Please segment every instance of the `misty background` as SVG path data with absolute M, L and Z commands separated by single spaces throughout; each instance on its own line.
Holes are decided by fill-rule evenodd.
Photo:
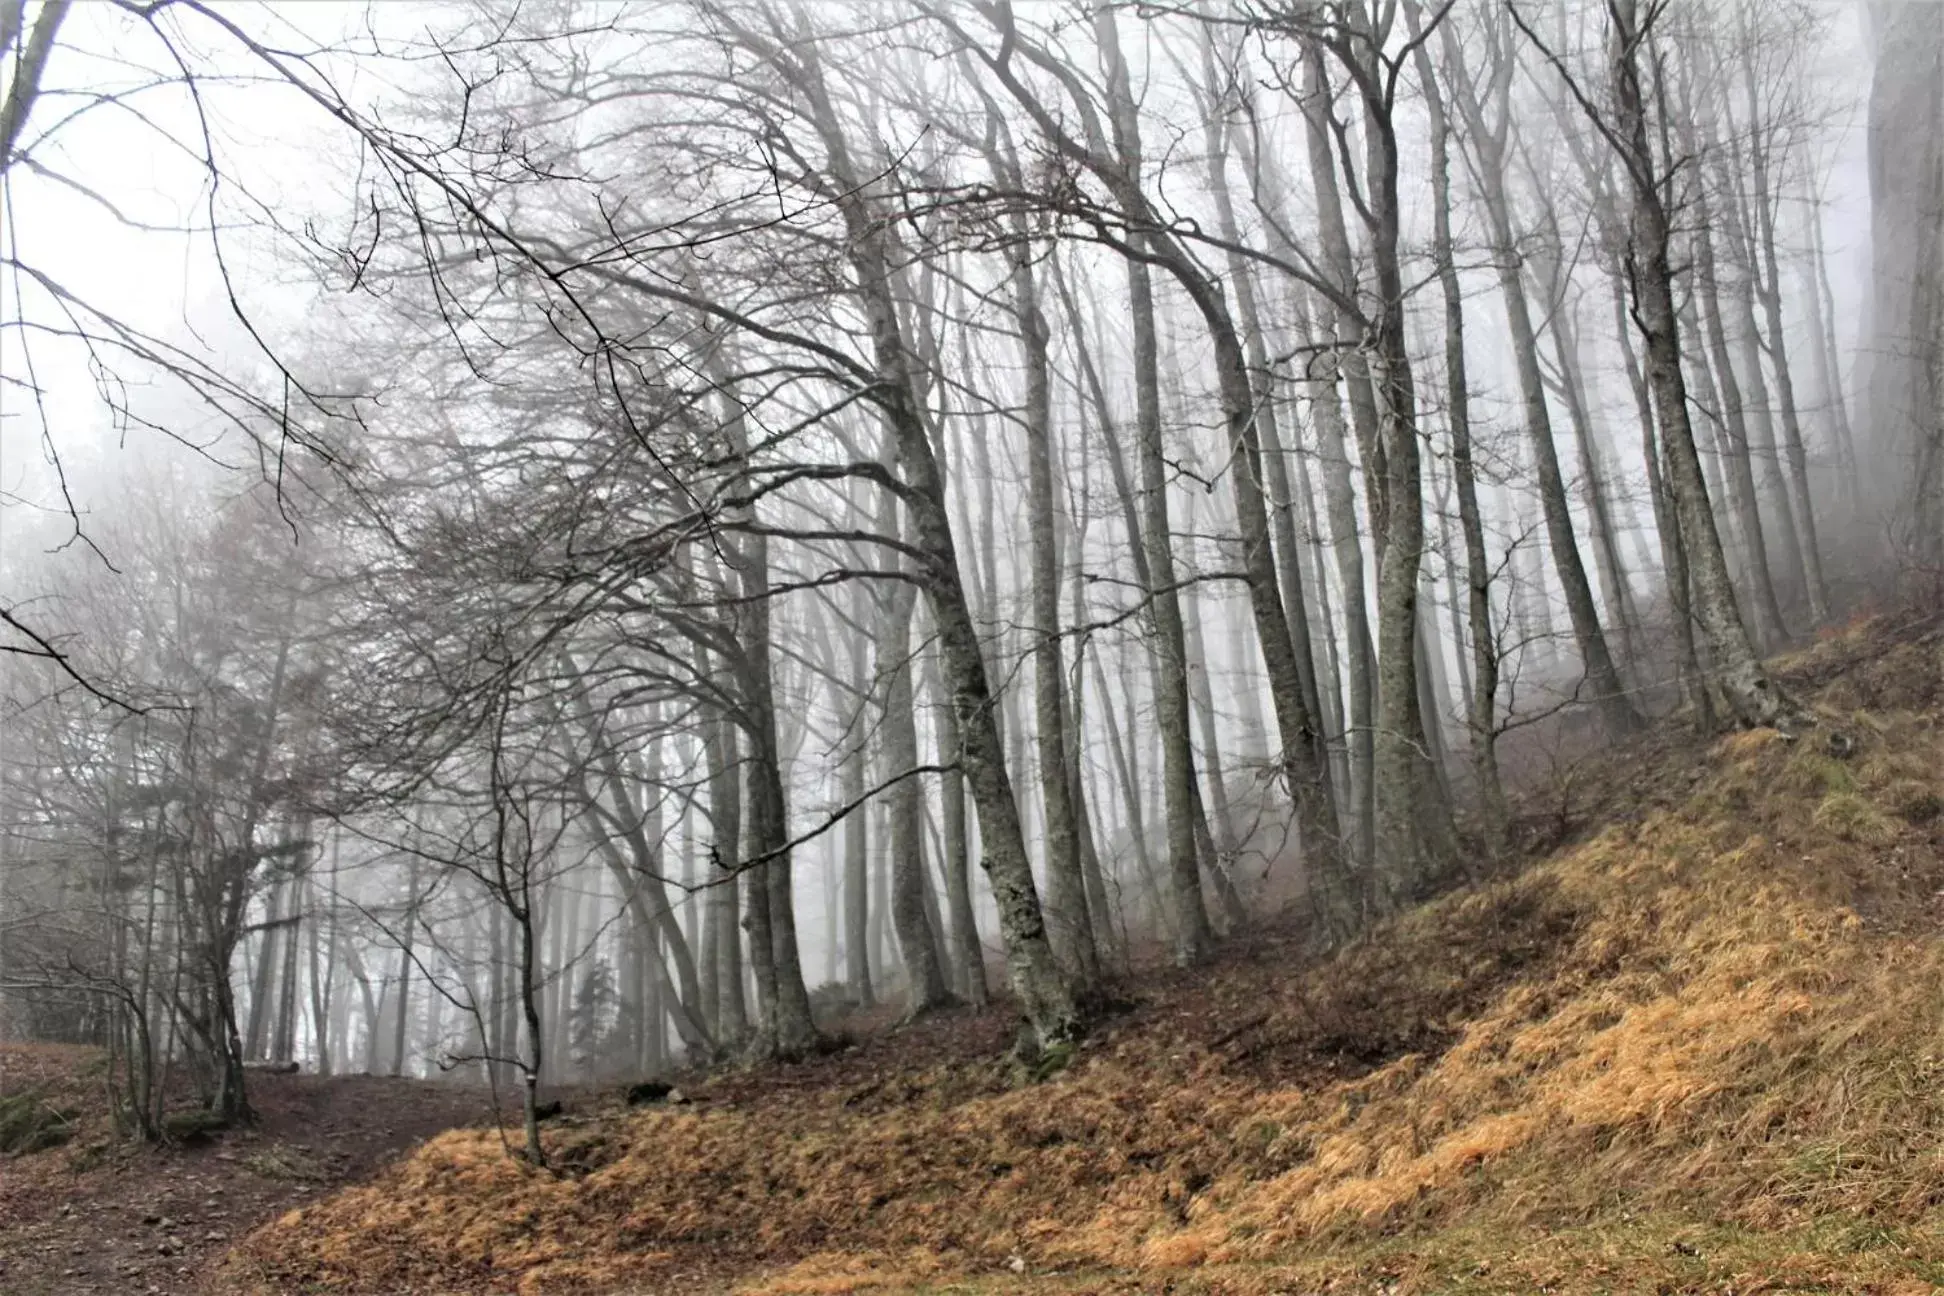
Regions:
M 1043 1044 L 1085 1016 L 1087 997 L 1145 959 L 1191 963 L 1248 923 L 1296 922 L 1327 946 L 1415 898 L 1485 870 L 1522 826 L 1522 787 L 1649 719 L 1782 724 L 1755 661 L 1875 601 L 1933 588 L 1939 566 L 1940 7 L 1922 2 L 1016 4 L 67 5 L 0 4 L 6 62 L 0 292 L 0 692 L 0 1033 L 111 1045 L 137 1126 L 179 1068 L 227 1110 L 254 1060 L 525 1085 L 631 1078 L 731 1056 L 804 1054 L 830 1031 L 1009 993 Z M 1651 305 L 1653 209 L 1661 209 L 1669 314 Z

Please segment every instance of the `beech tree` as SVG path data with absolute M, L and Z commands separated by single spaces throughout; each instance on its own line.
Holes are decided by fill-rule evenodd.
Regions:
M 22 489 L 51 521 L 9 536 L 0 683 L 19 710 L 0 741 L 0 1019 L 38 1035 L 108 1043 L 130 1130 L 164 1137 L 171 1077 L 185 1068 L 219 1117 L 246 1118 L 248 1066 L 269 1063 L 481 1082 L 520 1094 L 530 1158 L 546 1087 L 812 1054 L 843 1034 L 948 1011 L 1016 1014 L 1024 1052 L 1065 1049 L 1160 961 L 1192 965 L 1257 924 L 1284 924 L 1324 951 L 1508 852 L 1538 752 L 1567 761 L 1651 723 L 1807 725 L 1759 656 L 1938 566 L 1936 153 L 1918 141 L 1936 43 L 1904 6 L 1884 8 L 1871 120 L 1873 291 L 1861 322 L 1840 272 L 1861 202 L 1828 183 L 1847 147 L 1828 107 L 1853 91 L 1820 62 L 1829 5 L 1225 2 L 1060 9 L 958 0 L 895 8 L 769 0 L 477 7 L 306 35 L 189 0 L 168 6 L 0 3 L 0 152 L 12 217 L 1 240 L 15 430 L 57 451 Z M 63 199 L 149 224 L 72 152 L 74 114 L 170 97 L 144 127 L 186 146 L 197 279 L 227 321 L 218 343 L 98 294 L 43 227 Z M 65 414 L 76 373 L 100 380 L 108 431 L 153 431 L 128 473 Z M 229 139 L 219 101 L 288 113 L 305 154 Z M 135 69 L 100 97 L 82 80 L 97 57 Z

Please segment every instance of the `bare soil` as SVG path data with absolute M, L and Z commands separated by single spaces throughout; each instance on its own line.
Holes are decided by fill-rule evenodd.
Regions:
M 0 1161 L 0 1291 L 9 1296 L 86 1296 L 93 1293 L 193 1293 L 205 1290 L 204 1271 L 236 1238 L 292 1209 L 355 1182 L 435 1133 L 488 1120 L 491 1111 L 483 1090 L 444 1083 L 362 1076 L 252 1075 L 250 1093 L 259 1118 L 251 1128 L 217 1132 L 186 1146 L 146 1148 L 100 1142 L 100 1112 L 84 1108 L 100 1080 L 89 1076 L 95 1056 L 90 1050 L 0 1044 L 0 1093 L 46 1086 L 63 1105 L 81 1107 L 79 1137 L 65 1149 Z

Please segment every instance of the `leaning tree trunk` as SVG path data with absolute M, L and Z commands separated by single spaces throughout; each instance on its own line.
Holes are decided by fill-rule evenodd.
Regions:
M 1282 599 L 1272 542 L 1256 406 L 1244 348 L 1219 283 L 1209 278 L 1169 231 L 1140 188 L 1138 165 L 1140 151 L 1134 102 L 1110 6 L 1094 8 L 1095 33 L 1108 65 L 1108 98 L 1119 165 L 1095 163 L 1122 208 L 1149 228 L 1131 250 L 1151 256 L 1169 271 L 1198 310 L 1212 342 L 1219 393 L 1233 467 L 1229 473 L 1240 535 L 1244 576 L 1282 744 L 1278 765 L 1289 787 L 1307 861 L 1324 881 L 1324 922 L 1336 935 L 1346 934 L 1354 924 L 1354 893 L 1344 859 L 1319 728 L 1304 695 L 1303 673 Z
M 1554 571 L 1559 578 L 1587 684 L 1609 734 L 1623 734 L 1638 728 L 1640 717 L 1628 697 L 1615 666 L 1578 547 L 1557 450 L 1539 358 L 1537 335 L 1524 285 L 1520 245 L 1513 229 L 1507 190 L 1506 133 L 1510 125 L 1503 76 L 1494 88 L 1496 121 L 1488 122 L 1480 98 L 1466 77 L 1457 78 L 1458 101 L 1468 125 L 1497 276 L 1510 334 L 1509 343 L 1522 401 L 1522 410 Z
M 1240 250 L 1242 239 L 1228 177 L 1228 133 L 1225 115 L 1210 104 L 1206 114 L 1210 184 L 1222 236 L 1237 247 L 1227 257 L 1229 280 L 1233 288 L 1237 325 L 1246 345 L 1248 363 L 1255 388 L 1256 434 L 1260 440 L 1267 485 L 1272 495 L 1273 544 L 1304 707 L 1310 716 L 1320 721 L 1322 713 L 1308 603 L 1295 524 L 1293 495 L 1267 338 L 1259 307 L 1253 269 Z M 1211 89 L 1219 82 L 1213 59 L 1213 31 L 1202 27 L 1204 75 Z
M 1695 643 L 1688 562 L 1671 493 L 1668 489 L 1650 391 L 1631 337 L 1632 329 L 1626 305 L 1626 283 L 1617 267 L 1611 276 L 1616 333 L 1641 428 L 1643 456 L 1668 594 L 1669 612 L 1675 637 L 1677 678 L 1683 702 L 1693 710 L 1696 728 L 1704 734 L 1714 729 L 1713 703 L 1703 680 Z
M 976 807 L 986 868 L 999 916 L 1013 987 L 1035 1036 L 1042 1045 L 1073 1039 L 1083 1027 L 1073 993 L 1052 952 L 995 714 L 998 703 L 990 688 L 980 642 L 961 578 L 942 473 L 914 394 L 911 353 L 900 323 L 892 287 L 888 229 L 861 171 L 852 165 L 848 145 L 826 91 L 814 46 L 794 50 L 793 68 L 827 152 L 835 202 L 848 230 L 848 259 L 867 326 L 877 379 L 874 395 L 897 447 L 898 491 L 908 512 L 915 558 L 912 576 L 924 589 L 937 628 L 943 666 L 962 728 L 961 766 Z
M 1737 609 L 1731 579 L 1717 533 L 1691 426 L 1674 296 L 1669 227 L 1661 193 L 1657 161 L 1651 145 L 1636 53 L 1644 34 L 1637 24 L 1635 0 L 1608 0 L 1613 23 L 1609 67 L 1617 133 L 1632 195 L 1630 273 L 1637 323 L 1645 343 L 1647 377 L 1659 415 L 1670 491 L 1691 571 L 1696 616 L 1706 633 L 1715 679 L 1738 720 L 1747 725 L 1799 724 L 1807 718 L 1775 684 L 1754 651 Z

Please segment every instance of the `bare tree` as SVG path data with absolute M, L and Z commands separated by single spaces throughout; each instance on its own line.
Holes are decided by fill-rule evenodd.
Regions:
M 1587 95 L 1559 55 L 1544 44 L 1514 8 L 1515 21 L 1541 51 L 1619 157 L 1632 198 L 1628 263 L 1635 326 L 1642 335 L 1647 373 L 1660 423 L 1670 489 L 1693 584 L 1694 611 L 1707 637 L 1713 675 L 1736 719 L 1751 725 L 1801 724 L 1808 716 L 1774 683 L 1756 654 L 1741 621 L 1694 440 L 1681 353 L 1665 192 L 1670 176 L 1668 159 L 1654 148 L 1649 126 L 1650 100 L 1641 73 L 1641 60 L 1651 57 L 1657 8 L 1643 18 L 1633 0 L 1606 0 L 1607 75 L 1613 106 L 1611 120 Z

